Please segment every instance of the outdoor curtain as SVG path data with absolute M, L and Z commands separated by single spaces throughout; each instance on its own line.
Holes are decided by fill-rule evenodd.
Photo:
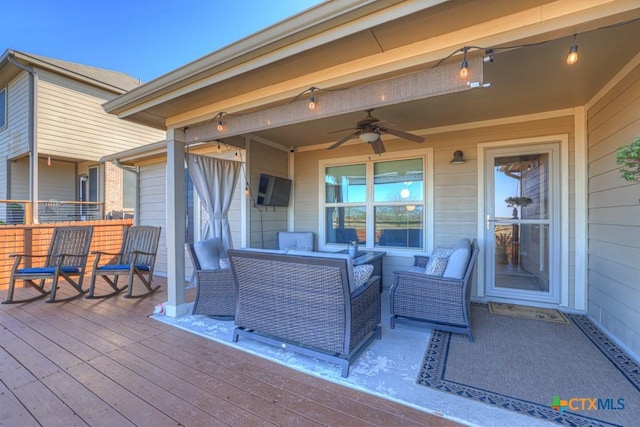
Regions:
M 208 215 L 204 228 L 202 240 L 214 237 L 221 238 L 225 249 L 229 249 L 233 247 L 228 217 L 228 213 L 240 172 L 242 163 L 237 161 L 225 160 L 203 156 L 186 154 L 188 169 L 195 188 Z

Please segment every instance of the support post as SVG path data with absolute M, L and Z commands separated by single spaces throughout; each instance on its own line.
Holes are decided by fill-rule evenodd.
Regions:
M 166 201 L 167 223 L 166 237 L 167 249 L 167 287 L 168 301 L 165 308 L 166 315 L 174 317 L 187 313 L 187 305 L 185 301 L 185 220 L 186 216 L 184 194 L 185 181 L 184 176 L 185 140 L 183 131 L 176 129 L 168 129 L 167 136 Z

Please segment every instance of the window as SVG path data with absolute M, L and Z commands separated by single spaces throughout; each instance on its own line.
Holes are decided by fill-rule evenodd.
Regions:
M 401 158 L 394 159 L 388 155 L 380 159 L 357 161 L 347 164 L 334 165 L 323 161 L 321 169 L 324 176 L 323 202 L 324 222 L 324 243 L 328 245 L 335 244 L 343 245 L 355 241 L 368 248 L 378 247 L 385 248 L 426 249 L 427 214 L 426 205 L 427 190 L 425 175 L 427 157 L 423 149 L 419 155 L 412 151 Z
M 87 201 L 92 202 L 98 202 L 99 200 L 98 196 L 99 190 L 99 183 L 98 181 L 99 171 L 98 167 L 88 167 L 88 192 L 87 197 L 88 195 Z
M 135 202 L 137 189 L 136 182 L 136 173 L 132 171 L 123 170 L 122 207 L 124 209 L 135 209 Z
M 7 104 L 7 89 L 5 88 L 1 90 L 0 91 L 0 129 L 1 129 L 7 126 L 7 118 L 8 114 L 7 109 L 8 111 Z

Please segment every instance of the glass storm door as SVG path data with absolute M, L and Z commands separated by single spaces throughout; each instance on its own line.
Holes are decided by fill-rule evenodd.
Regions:
M 554 143 L 536 146 L 495 149 L 488 151 L 486 169 L 487 184 L 486 216 L 485 257 L 487 261 L 486 296 L 548 303 L 560 303 L 559 279 L 560 275 L 559 205 L 558 148 Z

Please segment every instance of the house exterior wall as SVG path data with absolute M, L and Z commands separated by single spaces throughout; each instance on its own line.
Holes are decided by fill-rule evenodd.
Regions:
M 622 179 L 615 158 L 617 148 L 634 140 L 640 133 L 640 66 L 636 66 L 607 93 L 588 109 L 588 176 L 589 180 L 588 219 L 588 311 L 590 316 L 627 346 L 635 355 L 640 355 L 640 307 L 638 303 L 640 299 L 640 268 L 638 263 L 640 253 L 640 184 L 632 184 Z
M 277 248 L 277 232 L 288 230 L 288 209 L 284 207 L 268 207 L 264 206 L 254 207 L 249 205 L 249 247 L 272 249 Z M 257 197 L 260 173 L 288 178 L 288 153 L 279 149 L 258 142 L 252 141 L 248 152 L 250 168 L 249 173 L 249 183 L 254 202 Z M 317 229 L 317 223 L 314 228 L 305 228 L 305 230 L 312 230 Z
M 112 93 L 39 69 L 38 106 L 38 147 L 40 153 L 97 161 L 103 156 L 164 139 L 165 135 L 162 131 L 121 120 L 103 111 L 102 104 L 116 95 Z
M 29 142 L 31 138 L 29 126 L 29 79 L 27 73 L 22 73 L 7 85 L 7 126 L 0 130 L 0 199 L 7 199 L 12 196 L 9 187 L 11 180 L 12 159 L 25 154 L 29 152 Z
M 478 234 L 478 167 L 477 160 L 478 144 L 482 143 L 550 135 L 568 134 L 569 144 L 570 171 L 569 187 L 570 211 L 573 212 L 574 188 L 574 119 L 572 115 L 549 119 L 537 120 L 508 121 L 504 124 L 484 125 L 469 129 L 452 130 L 426 135 L 426 141 L 417 149 L 432 147 L 434 170 L 434 215 L 433 246 L 450 246 L 463 237 L 483 239 Z M 344 145 L 338 150 L 332 151 L 324 150 L 302 151 L 295 154 L 295 177 L 294 181 L 295 201 L 294 207 L 295 211 L 294 230 L 313 230 L 317 235 L 319 226 L 318 219 L 322 214 L 319 210 L 319 161 L 323 159 L 346 158 L 370 153 L 370 148 L 364 144 L 357 143 L 353 145 Z M 387 288 L 393 284 L 393 270 L 411 265 L 415 251 L 395 252 L 384 257 L 384 269 L 383 286 Z M 418 147 L 414 143 L 386 138 L 385 146 L 388 152 L 414 150 Z M 574 270 L 574 221 L 570 219 L 569 228 L 570 244 L 569 271 Z M 455 150 L 463 150 L 466 161 L 463 165 L 449 163 Z M 569 305 L 574 306 L 574 275 L 570 273 Z

